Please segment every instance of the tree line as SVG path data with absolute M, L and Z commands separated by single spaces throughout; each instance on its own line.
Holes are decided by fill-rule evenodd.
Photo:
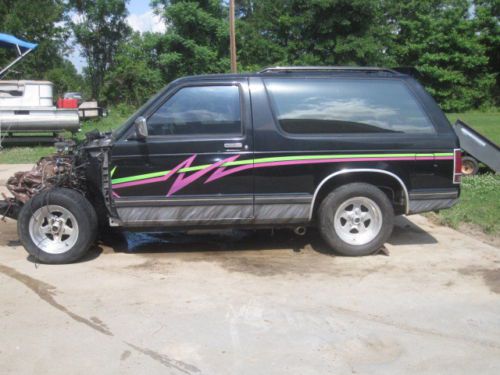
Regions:
M 500 0 L 236 0 L 236 30 L 239 71 L 256 71 L 271 65 L 357 65 L 362 66 L 411 67 L 418 69 L 420 81 L 447 112 L 499 105 L 500 27 Z M 40 43 L 39 49 L 18 67 L 13 77 L 48 79 L 55 83 L 59 92 L 81 90 L 90 96 L 111 104 L 124 103 L 137 106 L 169 82 L 181 76 L 206 73 L 221 73 L 230 71 L 229 47 L 228 2 L 224 0 L 151 0 L 150 6 L 166 25 L 164 33 L 136 33 L 126 23 L 128 0 L 0 0 L 0 31 Z M 88 64 L 81 76 L 66 57 L 76 44 Z M 0 64 L 8 57 L 5 51 L 0 51 Z

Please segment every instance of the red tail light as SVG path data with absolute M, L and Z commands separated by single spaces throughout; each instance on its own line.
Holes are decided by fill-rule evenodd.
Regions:
M 453 179 L 453 183 L 457 184 L 461 184 L 462 170 L 462 154 L 461 149 L 454 149 L 454 166 Z

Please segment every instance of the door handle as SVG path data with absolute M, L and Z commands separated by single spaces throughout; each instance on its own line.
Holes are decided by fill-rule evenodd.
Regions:
M 227 149 L 239 149 L 243 148 L 243 144 L 240 142 L 237 142 L 233 143 L 224 143 L 224 147 Z

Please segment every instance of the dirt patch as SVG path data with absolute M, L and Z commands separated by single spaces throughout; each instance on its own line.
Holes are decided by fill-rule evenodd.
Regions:
M 481 277 L 486 285 L 488 286 L 490 290 L 494 293 L 500 294 L 500 268 L 493 269 L 477 267 L 471 267 L 473 266 L 461 269 L 458 272 L 463 275 Z
M 500 236 L 492 234 L 488 234 L 483 231 L 479 226 L 471 223 L 460 223 L 458 228 L 451 228 L 459 232 L 470 236 L 476 239 L 500 249 Z M 439 225 L 449 226 L 442 222 L 442 220 L 434 213 L 428 213 L 423 215 L 433 223 Z
M 496 236 L 491 234 L 484 233 L 481 228 L 473 224 L 469 223 L 461 223 L 456 230 L 460 232 L 468 235 L 474 238 L 491 245 L 500 249 L 500 236 Z

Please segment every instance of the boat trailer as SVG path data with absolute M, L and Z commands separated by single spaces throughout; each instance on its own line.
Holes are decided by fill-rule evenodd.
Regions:
M 464 151 L 462 161 L 462 174 L 466 176 L 469 175 L 475 175 L 479 169 L 479 161 L 496 173 L 500 173 L 500 150 L 499 146 L 478 132 L 473 129 L 464 122 L 458 119 L 454 125 L 454 129 L 460 141 L 460 148 Z

